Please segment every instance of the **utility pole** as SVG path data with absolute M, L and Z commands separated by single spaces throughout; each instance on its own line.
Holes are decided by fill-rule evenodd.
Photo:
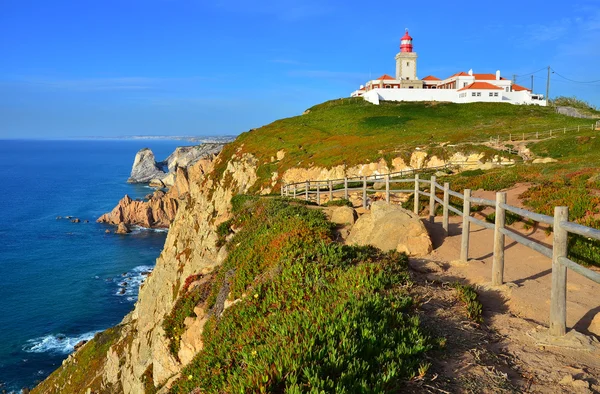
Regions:
M 534 75 L 531 75 L 531 93 L 535 92 L 534 91 Z
M 517 76 L 518 75 L 514 74 L 513 75 L 512 83 L 515 84 L 516 84 L 516 80 Z
M 551 68 L 549 65 L 547 69 L 548 70 L 547 79 L 546 94 L 546 98 L 547 104 L 549 107 L 550 103 L 549 97 L 550 85 L 550 76 Z

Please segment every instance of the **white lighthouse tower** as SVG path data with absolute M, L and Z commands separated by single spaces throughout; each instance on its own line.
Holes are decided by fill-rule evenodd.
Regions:
M 400 51 L 396 56 L 396 79 L 401 81 L 401 88 L 423 88 L 423 82 L 417 79 L 417 53 L 413 51 L 413 45 L 412 43 L 413 39 L 409 34 L 407 28 L 405 34 L 401 39 Z

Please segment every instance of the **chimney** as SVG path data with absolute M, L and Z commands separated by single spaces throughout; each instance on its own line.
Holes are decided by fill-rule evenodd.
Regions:
M 497 70 L 496 73 L 496 80 L 500 80 L 500 70 Z
M 473 69 L 470 69 L 468 72 L 469 75 L 472 76 L 473 76 Z

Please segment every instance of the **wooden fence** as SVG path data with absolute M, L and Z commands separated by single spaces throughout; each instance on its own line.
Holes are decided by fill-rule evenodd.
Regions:
M 498 286 L 504 284 L 504 264 L 505 236 L 552 259 L 552 277 L 550 323 L 550 335 L 555 336 L 563 336 L 566 332 L 566 303 L 567 269 L 570 269 L 595 282 L 600 284 L 600 274 L 582 266 L 568 258 L 568 234 L 573 233 L 600 241 L 600 231 L 568 221 L 568 207 L 556 207 L 553 217 L 528 211 L 506 204 L 506 192 L 497 192 L 495 201 L 486 199 L 473 197 L 469 188 L 461 194 L 450 189 L 449 183 L 438 184 L 434 175 L 430 180 L 421 179 L 414 169 L 412 175 L 408 172 L 368 177 L 360 177 L 321 181 L 309 181 L 284 185 L 281 190 L 282 196 L 305 199 L 320 203 L 322 193 L 327 193 L 330 201 L 336 198 L 348 199 L 349 191 L 362 192 L 363 207 L 367 208 L 368 195 L 378 192 L 384 192 L 386 201 L 390 204 L 390 194 L 395 193 L 412 193 L 414 197 L 413 211 L 418 214 L 421 196 L 428 197 L 429 211 L 429 221 L 434 222 L 436 203 L 442 206 L 442 226 L 447 233 L 450 212 L 462 216 L 462 227 L 460 261 L 468 261 L 470 225 L 474 224 L 494 231 L 494 238 L 492 272 L 492 284 Z M 553 226 L 554 235 L 552 247 L 548 247 L 518 234 L 505 226 L 506 212 Z M 471 216 L 471 204 L 495 207 L 495 223 L 489 223 Z M 462 201 L 462 210 L 450 204 L 451 196 Z M 408 179 L 399 177 L 413 175 Z M 396 185 L 402 188 L 391 188 Z
M 596 125 L 593 123 L 591 124 L 584 125 L 568 128 L 566 127 L 543 131 L 538 132 L 524 133 L 511 133 L 507 135 L 499 136 L 490 138 L 490 141 L 494 143 L 499 144 L 504 141 L 507 142 L 517 141 L 536 140 L 554 137 L 567 134 L 567 132 L 579 132 L 587 130 L 595 130 Z

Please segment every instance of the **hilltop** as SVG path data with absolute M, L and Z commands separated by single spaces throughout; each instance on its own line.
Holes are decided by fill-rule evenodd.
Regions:
M 568 203 L 579 220 L 591 220 L 598 211 L 600 182 L 596 179 L 598 138 L 591 130 L 541 141 L 522 141 L 518 151 L 559 161 L 546 164 L 532 164 L 487 142 L 492 137 L 576 126 L 590 122 L 557 114 L 548 108 L 505 104 L 387 103 L 377 106 L 354 99 L 340 99 L 314 106 L 300 116 L 284 119 L 245 133 L 226 146 L 214 161 L 193 165 L 188 170 L 189 189 L 183 196 L 155 269 L 140 290 L 135 309 L 118 325 L 87 343 L 33 392 L 115 392 L 230 392 L 249 387 L 267 391 L 347 390 L 354 391 L 374 386 L 383 391 L 403 390 L 425 391 L 425 375 L 443 372 L 437 360 L 461 360 L 482 366 L 480 356 L 462 359 L 471 349 L 484 347 L 495 360 L 480 367 L 483 375 L 502 364 L 486 344 L 497 340 L 481 326 L 483 309 L 473 288 L 419 280 L 409 269 L 405 254 L 383 254 L 375 248 L 340 245 L 327 217 L 317 209 L 272 197 L 258 198 L 257 194 L 279 194 L 279 186 L 289 178 L 357 174 L 368 175 L 393 169 L 447 163 L 458 158 L 473 159 L 478 169 L 446 175 L 454 190 L 468 187 L 498 190 L 527 179 L 534 184 L 524 199 L 528 205 L 542 211 L 559 202 Z M 485 385 L 471 372 L 467 381 L 447 376 L 436 381 L 444 391 L 468 390 L 469 384 L 493 392 L 511 391 L 513 379 L 503 378 Z M 519 365 L 519 379 L 524 379 L 528 366 Z M 376 365 L 380 373 L 373 374 L 368 365 Z M 504 166 L 493 166 L 491 160 L 503 162 Z
M 255 189 L 268 183 L 274 172 L 281 174 L 293 167 L 323 167 L 330 168 L 337 165 L 351 166 L 376 161 L 382 157 L 389 162 L 395 157 L 409 157 L 416 147 L 434 152 L 445 146 L 450 153 L 458 149 L 447 145 L 464 144 L 474 144 L 462 148 L 463 152 L 491 152 L 482 143 L 498 135 L 516 135 L 559 128 L 575 126 L 593 122 L 557 114 L 552 108 L 546 107 L 490 103 L 477 103 L 463 104 L 445 103 L 385 102 L 377 106 L 358 98 L 345 98 L 330 101 L 311 107 L 302 115 L 279 120 L 259 128 L 243 133 L 231 144 L 227 146 L 221 158 L 221 171 L 225 160 L 235 153 L 251 152 L 258 161 L 259 182 L 255 185 Z M 285 157 L 274 161 L 279 151 L 285 151 Z M 220 167 L 217 163 L 217 174 Z

